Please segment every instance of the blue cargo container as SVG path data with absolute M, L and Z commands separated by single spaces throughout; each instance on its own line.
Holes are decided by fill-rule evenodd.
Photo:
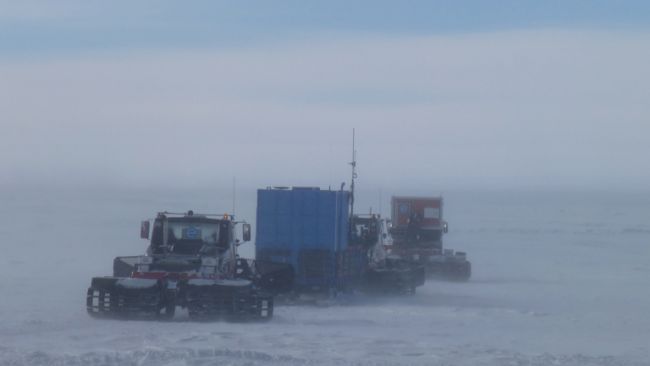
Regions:
M 256 258 L 260 260 L 290 264 L 295 270 L 294 286 L 297 291 L 321 291 L 350 288 L 358 281 L 365 268 L 364 252 L 360 249 L 349 245 L 349 208 L 350 192 L 342 191 L 322 190 L 318 188 L 295 188 L 271 188 L 258 190 L 256 236 Z

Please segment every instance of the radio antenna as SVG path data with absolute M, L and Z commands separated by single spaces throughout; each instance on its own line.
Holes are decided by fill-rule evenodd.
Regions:
M 236 209 L 236 178 L 237 177 L 233 176 L 232 183 L 232 212 L 233 220 L 235 219 Z
M 355 130 L 353 127 L 352 142 L 352 162 L 349 163 L 352 168 L 350 192 L 351 190 L 350 199 L 350 219 L 352 219 L 354 212 L 355 190 L 355 179 L 357 178 L 356 167 L 356 160 L 355 137 Z

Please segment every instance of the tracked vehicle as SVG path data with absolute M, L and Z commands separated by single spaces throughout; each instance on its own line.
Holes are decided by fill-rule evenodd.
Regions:
M 442 237 L 448 230 L 448 224 L 443 219 L 443 197 L 392 197 L 391 204 L 392 216 L 390 233 L 393 239 L 390 251 L 392 256 L 424 265 L 429 276 L 455 281 L 467 281 L 471 276 L 472 268 L 465 252 L 459 251 L 443 247 Z
M 362 246 L 366 250 L 367 264 L 363 278 L 361 289 L 370 293 L 414 294 L 417 288 L 425 283 L 425 269 L 423 265 L 388 255 L 386 249 L 391 239 L 388 232 L 387 221 L 376 214 L 368 214 L 366 215 L 354 215 L 351 220 L 352 227 L 351 234 L 351 243 Z
M 141 237 L 151 241 L 144 256 L 115 257 L 113 276 L 93 278 L 87 293 L 87 312 L 94 317 L 172 319 L 177 307 L 186 308 L 191 319 L 264 320 L 273 317 L 273 292 L 290 285 L 293 273 L 286 273 L 287 268 L 276 266 L 263 266 L 251 260 L 238 259 L 237 247 L 241 242 L 236 239 L 235 228 L 240 223 L 242 227 L 242 241 L 250 241 L 250 224 L 237 222 L 230 216 L 195 214 L 189 211 L 184 214 L 161 212 L 153 221 L 153 228 L 150 229 L 150 221 L 143 221 L 141 228 Z

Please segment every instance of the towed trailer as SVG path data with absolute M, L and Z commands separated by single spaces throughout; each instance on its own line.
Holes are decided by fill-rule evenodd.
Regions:
M 357 286 L 365 269 L 362 248 L 351 244 L 348 236 L 350 224 L 348 212 L 350 193 L 346 191 L 322 190 L 316 187 L 270 187 L 257 191 L 256 260 L 289 265 L 294 269 L 294 276 L 292 292 L 301 294 L 310 293 L 328 294 L 332 292 L 346 291 Z
M 293 288 L 289 292 L 294 295 L 309 294 L 328 297 L 341 292 L 361 291 L 371 293 L 414 293 L 416 288 L 424 283 L 424 268 L 420 265 L 382 255 L 384 237 L 380 232 L 381 218 L 376 215 L 351 215 L 350 208 L 351 192 L 340 190 L 322 190 L 316 187 L 271 187 L 258 190 L 256 245 L 256 258 L 261 261 L 290 265 L 294 270 Z
M 356 165 L 355 135 L 353 131 L 350 191 L 344 190 L 345 183 L 341 184 L 340 190 L 322 190 L 317 187 L 269 187 L 257 191 L 256 259 L 289 266 L 294 270 L 293 287 L 290 292 L 294 295 L 309 293 L 330 296 L 337 293 L 355 291 L 414 294 L 416 288 L 425 283 L 424 268 L 419 264 L 394 258 L 386 258 L 384 247 L 388 232 L 380 230 L 386 222 L 377 215 L 354 215 Z

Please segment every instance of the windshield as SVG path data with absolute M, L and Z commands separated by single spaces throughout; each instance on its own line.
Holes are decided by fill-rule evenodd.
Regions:
M 390 231 L 394 244 L 399 245 L 416 245 L 422 247 L 426 247 L 431 246 L 440 248 L 443 231 L 435 229 L 433 230 L 411 227 L 409 228 L 392 228 Z
M 432 244 L 441 240 L 442 232 L 441 230 L 428 230 L 420 229 L 418 230 L 414 230 L 408 234 L 410 234 L 410 238 L 412 242 L 420 244 L 420 245 L 425 244 Z
M 378 240 L 378 232 L 376 223 L 374 220 L 366 219 L 361 219 L 357 218 L 353 223 L 353 227 L 351 241 L 352 244 L 356 244 L 371 245 L 375 244 Z
M 173 253 L 193 255 L 208 251 L 213 251 L 218 248 L 226 248 L 228 240 L 227 223 L 192 221 L 176 221 L 168 220 L 166 230 L 165 244 L 169 247 Z

